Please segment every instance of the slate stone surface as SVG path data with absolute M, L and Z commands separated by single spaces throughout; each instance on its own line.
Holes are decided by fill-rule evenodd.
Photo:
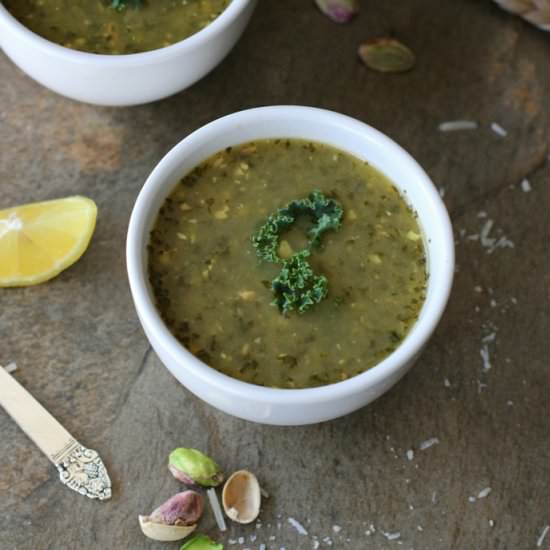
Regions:
M 0 53 L 0 207 L 76 194 L 91 196 L 100 207 L 97 229 L 89 250 L 77 264 L 46 285 L 0 291 L 0 362 L 17 361 L 17 378 L 82 441 L 101 452 L 114 481 L 114 496 L 108 503 L 91 502 L 61 486 L 53 468 L 14 423 L 0 411 L 0 546 L 1 550 L 127 549 L 179 548 L 177 544 L 155 544 L 142 537 L 136 520 L 179 489 L 164 467 L 168 452 L 177 445 L 195 446 L 212 454 L 228 472 L 244 466 L 256 472 L 271 495 L 262 512 L 261 525 L 233 526 L 226 536 L 219 535 L 209 514 L 202 529 L 232 548 L 307 549 L 315 546 L 347 549 L 490 550 L 550 548 L 550 538 L 539 540 L 550 521 L 550 307 L 549 217 L 550 205 L 550 70 L 550 37 L 486 2 L 446 0 L 406 0 L 402 2 L 365 2 L 361 16 L 350 25 L 338 26 L 321 16 L 310 1 L 261 0 L 248 31 L 224 63 L 196 86 L 160 103 L 120 110 L 87 106 L 59 97 L 30 80 Z M 166 152 L 192 130 L 222 115 L 253 106 L 285 103 L 318 106 L 343 112 L 369 123 L 393 137 L 416 157 L 441 189 L 453 220 L 457 247 L 457 278 L 445 317 L 415 368 L 393 390 L 365 409 L 337 421 L 301 428 L 265 427 L 229 417 L 200 402 L 173 379 L 152 352 L 137 320 L 129 293 L 124 264 L 125 233 L 132 205 L 147 175 Z M 379 75 L 362 66 L 355 55 L 361 40 L 393 33 L 417 53 L 417 68 L 404 75 Z M 447 133 L 438 132 L 439 123 L 458 118 L 478 121 L 478 130 Z M 490 251 L 478 238 L 488 219 L 493 222 L 489 238 L 505 236 L 514 245 Z M 287 518 L 298 520 L 310 534 L 300 536 Z M 486 372 L 480 351 L 486 346 L 492 368 Z M 507 130 L 504 138 L 489 129 L 494 121 Z M 435 436 L 440 442 L 422 452 L 421 443 Z M 523 191 L 519 182 L 528 177 L 532 190 Z M 488 487 L 492 490 L 485 498 L 472 498 Z

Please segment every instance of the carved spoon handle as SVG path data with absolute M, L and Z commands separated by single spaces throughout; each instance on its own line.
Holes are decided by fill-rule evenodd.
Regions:
M 101 500 L 111 498 L 111 482 L 103 462 L 96 451 L 84 447 L 20 384 L 5 369 L 0 366 L 0 404 L 58 469 L 62 483 L 83 495 Z

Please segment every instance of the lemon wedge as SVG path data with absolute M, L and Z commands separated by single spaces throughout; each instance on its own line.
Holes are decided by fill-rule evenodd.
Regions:
M 97 208 L 92 200 L 79 196 L 24 205 L 0 211 L 0 287 L 30 286 L 46 281 L 54 277 L 77 261 L 87 248 L 95 228 Z

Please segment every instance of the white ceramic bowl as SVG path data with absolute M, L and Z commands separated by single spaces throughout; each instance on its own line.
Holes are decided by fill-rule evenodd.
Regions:
M 17 66 L 38 82 L 60 94 L 81 101 L 101 105 L 126 106 L 151 102 L 174 94 L 190 86 L 208 73 L 228 54 L 246 27 L 256 4 L 256 0 L 233 0 L 226 10 L 208 26 L 188 38 L 167 47 L 143 53 L 123 55 L 100 55 L 72 50 L 49 41 L 32 32 L 16 20 L 0 2 L 0 46 Z
M 256 422 L 281 425 L 297 425 L 320 422 L 349 413 L 371 402 L 392 387 L 409 369 L 427 342 L 441 317 L 451 289 L 454 267 L 454 245 L 451 225 L 446 209 L 430 179 L 413 158 L 393 141 L 368 125 L 343 115 L 315 108 L 292 106 L 274 106 L 243 111 L 219 119 L 195 131 L 176 146 L 165 156 L 148 178 L 138 197 L 130 219 L 127 242 L 127 265 L 131 290 L 137 311 L 146 334 L 160 359 L 177 379 L 197 396 L 215 407 L 232 415 Z M 286 137 L 306 139 L 330 144 L 369 162 L 391 178 L 418 214 L 424 236 L 429 277 L 426 299 L 418 320 L 400 346 L 382 362 L 362 374 L 338 383 L 310 389 L 275 389 L 262 387 L 239 381 L 220 373 L 202 362 L 185 349 L 167 329 L 156 310 L 147 275 L 147 245 L 150 231 L 160 207 L 179 179 L 202 161 L 225 147 L 257 139 Z

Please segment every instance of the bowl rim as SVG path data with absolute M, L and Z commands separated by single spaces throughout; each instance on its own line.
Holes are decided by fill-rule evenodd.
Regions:
M 35 47 L 46 50 L 51 54 L 71 62 L 85 62 L 89 64 L 114 65 L 126 64 L 133 65 L 146 64 L 178 55 L 183 52 L 201 46 L 232 23 L 246 7 L 246 6 L 256 0 L 232 0 L 221 14 L 205 27 L 192 35 L 168 46 L 144 52 L 125 54 L 100 54 L 72 49 L 56 43 L 41 36 L 30 29 L 13 16 L 0 0 L 0 30 L 3 24 L 10 28 L 22 39 L 30 43 Z
M 206 384 L 237 397 L 244 394 L 250 400 L 281 405 L 300 403 L 305 404 L 320 403 L 361 393 L 397 374 L 405 364 L 415 358 L 421 351 L 441 318 L 450 294 L 454 272 L 454 239 L 449 215 L 439 193 L 429 177 L 412 156 L 393 140 L 369 125 L 346 115 L 323 109 L 302 106 L 278 105 L 243 110 L 221 117 L 195 130 L 171 149 L 156 166 L 147 179 L 138 196 L 131 214 L 128 230 L 126 251 L 129 282 L 137 313 L 146 330 L 149 339 L 151 334 L 167 354 L 174 358 L 180 367 L 192 370 L 194 375 Z M 379 363 L 362 373 L 340 382 L 311 388 L 287 389 L 260 386 L 233 378 L 218 371 L 194 356 L 174 337 L 162 320 L 148 291 L 145 257 L 145 246 L 142 239 L 143 225 L 159 192 L 166 189 L 167 176 L 181 161 L 188 148 L 194 148 L 205 142 L 212 133 L 219 135 L 228 127 L 245 126 L 251 123 L 255 125 L 269 117 L 278 119 L 307 118 L 322 119 L 328 125 L 343 126 L 350 130 L 375 139 L 405 161 L 415 173 L 415 178 L 420 180 L 430 203 L 437 213 L 439 232 L 441 236 L 443 256 L 438 263 L 437 279 L 429 272 L 427 288 L 437 284 L 438 292 L 434 292 L 429 303 L 427 297 L 423 305 L 423 317 L 418 319 L 400 345 Z M 418 215 L 421 227 L 433 222 L 427 222 Z M 334 142 L 333 146 L 340 147 Z

